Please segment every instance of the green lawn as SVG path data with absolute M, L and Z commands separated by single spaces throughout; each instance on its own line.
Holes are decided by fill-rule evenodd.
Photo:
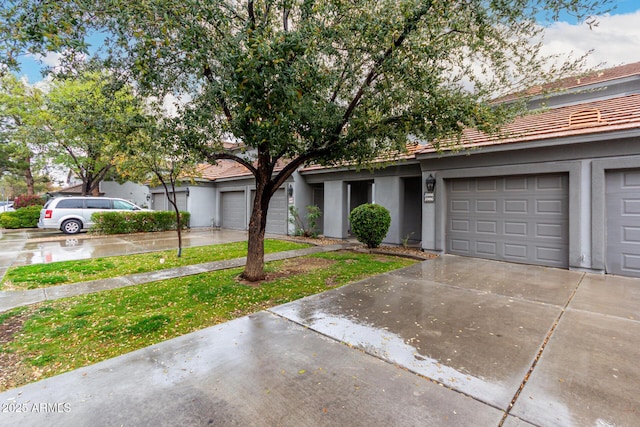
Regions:
M 0 290 L 17 290 L 32 289 L 57 285 L 115 277 L 130 274 L 153 271 L 181 266 L 231 259 L 246 256 L 247 252 L 247 241 L 215 245 L 184 248 L 181 257 L 177 257 L 176 250 L 170 250 L 148 253 L 60 262 L 13 267 L 8 270 L 0 284 Z M 309 247 L 311 245 L 285 241 L 266 239 L 265 244 L 265 253 L 271 253 Z
M 10 322 L 23 322 L 22 329 L 0 348 L 12 361 L 10 366 L 0 366 L 1 370 L 13 370 L 9 378 L 5 378 L 4 388 L 10 388 L 87 365 L 200 329 L 336 287 L 370 276 L 410 265 L 416 261 L 401 258 L 344 251 L 325 253 L 270 263 L 265 268 L 274 279 L 253 287 L 240 283 L 237 278 L 242 269 L 230 269 L 162 281 L 21 307 L 0 315 L 0 324 Z

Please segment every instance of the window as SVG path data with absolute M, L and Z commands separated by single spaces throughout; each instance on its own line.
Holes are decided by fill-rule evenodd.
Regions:
M 57 208 L 78 209 L 82 209 L 84 204 L 82 199 L 64 199 L 59 201 L 56 207 Z
M 111 209 L 111 204 L 110 200 L 106 199 L 87 199 L 86 202 L 86 207 L 89 209 Z
M 114 209 L 125 210 L 135 210 L 135 206 L 125 201 L 117 200 L 113 200 L 113 207 Z

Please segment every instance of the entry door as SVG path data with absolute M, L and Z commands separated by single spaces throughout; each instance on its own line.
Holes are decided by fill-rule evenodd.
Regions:
M 606 176 L 606 201 L 607 231 L 606 269 L 607 273 L 636 277 L 640 277 L 640 170 L 629 170 L 625 171 L 608 172 Z

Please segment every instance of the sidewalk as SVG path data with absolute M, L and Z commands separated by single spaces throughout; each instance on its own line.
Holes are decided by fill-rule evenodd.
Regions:
M 111 278 L 49 287 L 38 289 L 19 291 L 0 291 L 0 313 L 16 307 L 28 305 L 49 300 L 53 300 L 80 295 L 163 280 L 181 277 L 219 270 L 245 266 L 246 257 L 233 259 L 185 266 L 144 273 L 139 273 Z M 265 262 L 275 261 L 289 258 L 293 258 L 321 252 L 329 252 L 339 250 L 351 245 L 349 244 L 336 244 L 338 245 L 315 246 L 308 248 L 274 253 L 265 255 Z

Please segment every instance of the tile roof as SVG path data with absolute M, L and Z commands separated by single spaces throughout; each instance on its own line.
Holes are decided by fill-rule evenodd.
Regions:
M 461 144 L 455 148 L 471 148 L 590 134 L 640 128 L 640 94 L 633 94 L 619 97 L 538 111 L 518 118 L 506 125 L 502 135 L 488 135 L 473 129 L 468 129 L 463 132 Z M 564 78 L 544 86 L 534 87 L 527 92 L 503 97 L 495 102 L 505 102 L 524 95 L 533 95 L 544 92 L 568 90 L 633 76 L 640 76 L 640 61 L 590 73 L 575 77 Z M 200 164 L 199 173 L 202 178 L 212 181 L 220 179 L 249 176 L 250 172 L 245 167 L 231 160 L 220 160 L 217 165 Z M 409 143 L 406 152 L 392 152 L 377 158 L 374 163 L 382 163 L 390 161 L 415 159 L 415 155 L 431 153 L 437 151 L 430 145 L 420 145 L 416 143 Z M 332 167 L 313 165 L 304 166 L 301 171 L 308 172 L 337 167 L 351 167 L 354 163 L 346 163 Z M 441 147 L 446 150 L 446 145 L 451 145 L 454 141 L 441 141 Z M 226 143 L 225 148 L 238 148 L 238 144 Z M 282 161 L 278 169 L 285 165 Z
M 223 159 L 218 161 L 216 165 L 206 164 L 201 164 L 197 166 L 197 172 L 198 178 L 202 178 L 210 181 L 214 181 L 218 179 L 230 177 L 237 177 L 250 174 L 249 170 L 240 164 L 232 160 Z
M 207 164 L 199 164 L 196 169 L 197 178 L 205 179 L 211 181 L 228 178 L 238 178 L 248 176 L 252 176 L 251 172 L 246 167 L 235 161 L 228 159 L 219 159 L 215 165 Z M 275 171 L 281 170 L 287 163 L 285 160 L 279 160 L 275 167 Z
M 379 156 L 372 162 L 375 163 L 382 164 L 389 161 L 408 160 L 415 158 L 415 154 L 425 147 L 415 143 L 407 143 L 405 152 L 397 151 L 393 151 Z M 301 172 L 309 172 L 324 169 L 330 169 L 336 167 L 351 167 L 356 165 L 352 162 L 347 162 L 334 166 L 323 166 L 315 164 L 311 164 L 302 168 Z
M 464 130 L 461 142 L 463 148 L 470 148 L 555 138 L 609 132 L 630 129 L 640 129 L 640 94 L 634 94 L 610 99 L 602 100 L 536 112 L 516 119 L 505 127 L 502 135 L 493 136 L 471 129 Z M 426 146 L 418 153 L 422 154 L 437 151 L 431 146 Z
M 582 75 L 564 78 L 541 86 L 535 86 L 526 91 L 502 97 L 494 101 L 495 103 L 505 102 L 516 99 L 523 96 L 530 96 L 550 92 L 555 92 L 573 89 L 606 82 L 636 75 L 640 75 L 640 62 L 636 62 L 606 69 L 589 72 Z

